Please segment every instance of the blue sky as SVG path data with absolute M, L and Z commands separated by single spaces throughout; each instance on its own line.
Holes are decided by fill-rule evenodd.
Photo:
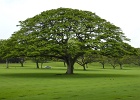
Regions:
M 140 20 L 140 13 L 139 9 L 140 9 L 139 3 L 140 5 L 140 0 L 0 0 L 0 39 L 8 39 L 13 33 L 13 32 L 18 30 L 18 27 L 15 26 L 18 25 L 18 22 L 34 16 L 37 14 L 41 13 L 42 11 L 59 8 L 60 7 L 73 8 L 77 9 L 86 10 L 93 12 L 94 12 L 102 18 L 103 18 L 120 27 L 127 37 L 131 39 L 131 41 L 132 42 L 128 43 L 135 47 L 140 47 L 140 24 L 139 26 Z

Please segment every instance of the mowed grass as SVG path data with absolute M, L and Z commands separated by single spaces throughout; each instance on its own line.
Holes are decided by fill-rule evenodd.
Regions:
M 135 67 L 127 67 L 122 70 L 118 69 L 113 69 L 110 67 L 106 68 L 108 69 L 103 69 L 97 64 L 90 64 L 88 69 L 86 70 L 88 71 L 83 71 L 82 67 L 75 65 L 74 75 L 68 75 L 64 74 L 66 71 L 66 67 L 63 66 L 63 63 L 59 62 L 50 62 L 43 65 L 48 65 L 53 67 L 50 69 L 36 69 L 34 63 L 25 63 L 25 67 L 20 67 L 20 64 L 9 64 L 10 68 L 8 69 L 5 68 L 5 64 L 0 64 L 0 100 L 139 100 L 140 96 L 140 69 Z

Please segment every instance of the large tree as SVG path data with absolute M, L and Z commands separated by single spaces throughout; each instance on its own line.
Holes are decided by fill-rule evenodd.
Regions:
M 13 36 L 14 38 L 17 37 L 18 45 L 23 45 L 20 47 L 24 47 L 24 51 L 26 56 L 32 56 L 36 57 L 41 56 L 48 56 L 57 58 L 62 59 L 66 62 L 67 66 L 67 70 L 66 73 L 69 74 L 73 74 L 74 65 L 78 58 L 83 55 L 90 52 L 94 53 L 94 52 L 102 50 L 100 48 L 102 42 L 107 42 L 108 38 L 109 39 L 117 40 L 120 45 L 126 38 L 120 28 L 101 18 L 94 13 L 88 11 L 84 11 L 76 9 L 64 8 L 57 8 L 59 9 L 54 9 L 45 11 L 31 18 L 29 18 L 24 21 L 20 21 L 20 30 L 14 33 Z

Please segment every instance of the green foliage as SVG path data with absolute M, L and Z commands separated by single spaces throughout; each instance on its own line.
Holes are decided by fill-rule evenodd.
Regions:
M 10 52 L 11 44 L 8 43 L 7 40 L 0 40 L 0 57 L 4 59 L 4 58 L 8 58 L 6 57 L 10 55 L 9 54 L 11 51 Z
M 132 64 L 133 63 L 136 65 L 140 66 L 140 48 L 136 48 L 135 55 L 131 55 L 129 58 Z

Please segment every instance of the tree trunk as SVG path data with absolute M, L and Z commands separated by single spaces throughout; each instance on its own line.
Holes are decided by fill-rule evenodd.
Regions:
M 23 65 L 24 61 L 23 57 L 20 61 L 21 67 L 25 66 Z
M 73 74 L 74 66 L 75 61 L 70 57 L 64 60 L 67 60 L 65 61 L 67 65 L 67 69 L 66 74 Z
M 22 68 L 23 66 L 23 62 L 20 62 L 21 66 Z
M 41 65 L 41 69 L 42 69 L 43 63 L 42 61 Z
M 104 62 L 100 62 L 102 66 L 103 70 L 105 67 L 105 63 Z
M 37 59 L 36 64 L 36 68 L 39 68 L 39 63 Z
M 105 64 L 103 62 L 102 66 L 104 70 L 105 67 Z
M 8 61 L 8 59 L 6 59 L 6 68 L 9 68 Z
M 113 66 L 113 69 L 115 69 L 115 66 Z
M 123 65 L 122 64 L 118 64 L 120 65 L 120 69 L 123 69 Z
M 81 62 L 77 60 L 76 62 L 81 66 L 83 67 L 83 70 L 86 70 L 87 67 L 88 69 L 87 62 L 85 62 L 81 61 Z
M 86 68 L 84 64 L 83 67 L 84 71 L 86 71 Z
M 67 70 L 66 74 L 73 74 L 73 66 L 74 65 L 70 64 L 68 65 L 67 66 Z
M 110 63 L 112 66 L 114 70 L 116 67 L 116 63 L 114 61 L 113 63 Z
M 64 67 L 66 67 L 66 62 L 64 60 Z

